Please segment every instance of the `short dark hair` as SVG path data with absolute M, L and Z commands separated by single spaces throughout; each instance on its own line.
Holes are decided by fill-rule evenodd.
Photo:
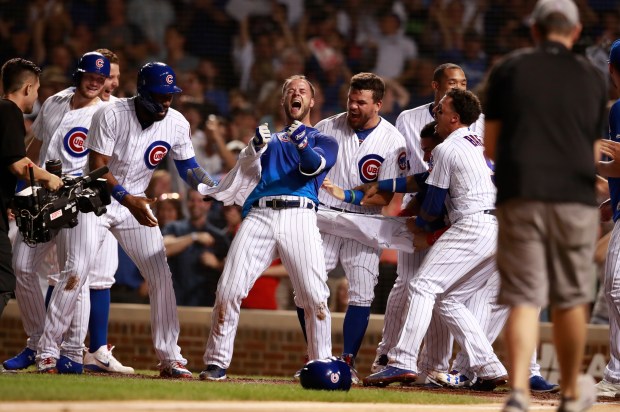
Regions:
M 363 72 L 355 75 L 351 78 L 350 83 L 350 89 L 357 90 L 368 90 L 372 92 L 373 102 L 382 101 L 385 91 L 385 84 L 383 80 L 378 76 L 372 73 Z
M 282 88 L 282 95 L 284 95 L 289 84 L 293 81 L 298 80 L 302 80 L 306 82 L 309 85 L 311 92 L 312 97 L 316 96 L 315 95 L 315 88 L 314 86 L 306 76 L 302 75 L 293 75 L 285 80 L 283 85 Z
M 549 34 L 553 33 L 563 35 L 569 35 L 575 27 L 575 25 L 569 21 L 567 17 L 563 14 L 558 12 L 553 12 L 548 15 L 541 20 L 534 23 L 534 24 L 542 36 L 546 38 Z
M 109 60 L 111 64 L 119 64 L 120 62 L 119 58 L 118 57 L 115 53 L 108 49 L 104 48 L 99 48 L 101 49 L 96 49 L 95 52 L 97 52 L 101 54 Z
M 469 90 L 453 89 L 449 90 L 445 95 L 452 98 L 452 105 L 455 112 L 459 115 L 461 123 L 469 125 L 475 122 L 479 117 L 482 112 L 481 104 L 477 96 Z
M 38 78 L 42 70 L 34 63 L 28 60 L 20 58 L 14 58 L 9 60 L 3 65 L 1 70 L 2 84 L 4 94 L 14 93 L 23 87 L 24 83 L 28 80 L 28 77 L 33 75 Z
M 442 80 L 445 75 L 445 71 L 449 69 L 457 69 L 463 71 L 463 70 L 459 65 L 452 63 L 446 63 L 439 65 L 435 70 L 433 76 L 433 81 L 438 82 Z
M 437 123 L 437 121 L 433 120 L 422 128 L 420 132 L 420 138 L 432 138 L 435 133 L 435 127 Z

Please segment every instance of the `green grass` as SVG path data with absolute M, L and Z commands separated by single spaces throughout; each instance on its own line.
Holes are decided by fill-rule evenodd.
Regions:
M 137 378 L 113 376 L 83 375 L 40 375 L 33 372 L 9 374 L 0 374 L 0 400 L 5 401 L 40 401 L 47 400 L 66 401 L 111 400 L 190 400 L 194 401 L 219 400 L 292 401 L 413 403 L 424 404 L 474 404 L 489 402 L 488 398 L 465 395 L 438 393 L 432 391 L 375 389 L 357 387 L 348 392 L 336 392 L 304 390 L 299 384 L 274 384 L 273 380 L 283 378 L 253 378 L 246 381 L 214 382 L 168 380 L 155 377 L 153 371 L 140 371 L 141 377 Z

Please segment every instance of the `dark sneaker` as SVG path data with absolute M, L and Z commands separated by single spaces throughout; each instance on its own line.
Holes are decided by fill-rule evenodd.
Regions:
M 220 367 L 216 365 L 210 364 L 212 365 L 207 365 L 206 369 L 201 372 L 199 376 L 199 380 L 209 380 L 216 381 L 223 380 L 227 379 L 226 373 L 226 369 Z
M 36 351 L 35 351 L 27 347 L 14 357 L 7 360 L 3 362 L 4 369 L 9 370 L 18 370 L 27 368 L 32 365 L 36 364 Z
M 555 393 L 560 390 L 560 385 L 547 382 L 541 375 L 535 375 L 529 378 L 530 388 L 531 392 L 535 392 L 544 393 L 542 392 Z
M 471 385 L 470 389 L 477 391 L 493 391 L 496 387 L 505 385 L 508 381 L 508 375 L 503 375 L 503 376 L 491 378 L 482 378 L 478 377 L 475 382 Z
M 59 374 L 83 374 L 83 364 L 73 361 L 69 358 L 63 355 L 61 355 L 56 364 L 56 368 Z

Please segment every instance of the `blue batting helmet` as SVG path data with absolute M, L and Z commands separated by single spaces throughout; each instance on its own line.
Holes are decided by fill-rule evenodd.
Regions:
M 84 54 L 80 59 L 73 75 L 73 78 L 76 84 L 79 83 L 82 73 L 92 73 L 99 74 L 107 78 L 110 76 L 110 62 L 105 56 L 97 52 L 90 52 Z
M 153 99 L 152 94 L 160 94 L 179 93 L 183 91 L 176 84 L 176 75 L 170 66 L 164 63 L 158 62 L 151 62 L 144 65 L 139 71 L 137 81 L 137 89 L 138 95 L 147 109 L 153 113 L 158 113 L 162 111 L 163 107 Z
M 343 360 L 334 357 L 326 359 L 314 360 L 305 364 L 300 373 L 300 381 L 302 386 L 306 389 L 329 390 L 338 390 L 347 391 L 350 389 L 352 382 L 350 367 Z

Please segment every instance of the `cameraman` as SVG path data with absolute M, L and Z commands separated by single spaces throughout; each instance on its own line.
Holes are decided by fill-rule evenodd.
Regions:
M 7 211 L 9 203 L 15 192 L 17 178 L 29 180 L 28 165 L 33 163 L 26 157 L 25 140 L 25 129 L 23 115 L 31 113 L 34 104 L 38 96 L 40 68 L 30 61 L 19 58 L 8 60 L 2 67 L 1 72 L 2 84 L 4 95 L 0 101 L 0 210 L 1 215 L 0 224 L 0 316 L 10 297 L 15 287 L 15 277 L 11 263 L 11 246 L 8 236 L 8 216 Z M 32 165 L 34 177 L 51 190 L 57 190 L 63 184 L 61 179 L 36 166 Z

